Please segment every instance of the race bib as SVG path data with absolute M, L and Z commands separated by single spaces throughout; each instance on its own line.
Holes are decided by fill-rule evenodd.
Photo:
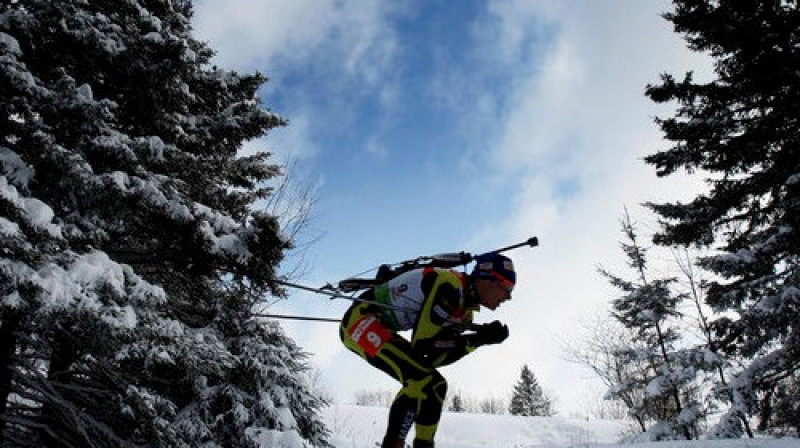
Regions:
M 370 357 L 374 357 L 383 346 L 387 342 L 393 337 L 393 333 L 382 324 L 375 315 L 367 315 L 357 321 L 348 328 L 348 332 L 353 341 L 357 343 Z

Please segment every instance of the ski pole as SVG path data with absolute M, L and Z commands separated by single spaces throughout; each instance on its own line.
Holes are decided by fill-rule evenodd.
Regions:
M 262 317 L 274 319 L 293 320 L 312 321 L 319 322 L 323 322 L 340 323 L 342 319 L 324 317 L 306 316 L 287 315 L 281 314 L 274 314 L 256 313 L 251 314 L 257 317 Z
M 380 307 L 389 309 L 410 312 L 417 311 L 413 309 L 394 306 L 390 304 L 386 304 L 372 300 L 362 298 L 355 296 L 350 296 L 329 290 L 327 285 L 321 288 L 317 288 L 304 285 L 276 279 L 274 282 L 281 285 L 310 292 L 330 296 L 328 297 L 347 300 L 355 302 L 366 303 Z
M 293 288 L 315 293 L 329 296 L 332 298 L 339 298 L 349 300 L 357 300 L 357 297 L 350 296 L 343 294 L 327 289 L 329 286 L 327 285 L 321 288 L 317 288 L 300 284 L 290 282 L 283 280 L 275 279 L 274 282 L 281 285 Z
M 275 283 L 294 288 L 328 296 L 332 298 L 337 298 L 362 303 L 366 303 L 387 309 L 408 312 L 418 312 L 419 310 L 403 307 L 394 306 L 390 304 L 386 304 L 372 300 L 341 294 L 327 289 L 327 287 L 317 288 L 281 280 L 275 279 Z M 468 323 L 452 322 L 461 326 L 465 329 L 470 329 L 474 330 L 477 324 Z M 300 317 L 291 316 L 271 315 L 273 316 L 264 315 L 261 317 L 272 317 L 290 319 L 297 319 Z M 316 318 L 312 320 L 331 321 L 329 318 Z
M 343 299 L 355 302 L 365 303 L 393 310 L 412 312 L 418 312 L 418 310 L 394 306 L 382 303 L 372 300 L 364 299 L 335 292 L 328 289 L 328 287 L 317 288 L 304 285 L 276 279 L 274 282 L 281 285 L 306 291 L 329 296 L 329 297 Z M 263 314 L 259 313 L 255 316 L 282 319 L 318 321 L 325 322 L 340 322 L 340 319 L 313 317 L 272 314 Z M 465 323 L 458 321 L 451 321 L 451 324 L 455 325 L 463 331 L 475 330 L 481 326 L 480 324 L 470 323 Z

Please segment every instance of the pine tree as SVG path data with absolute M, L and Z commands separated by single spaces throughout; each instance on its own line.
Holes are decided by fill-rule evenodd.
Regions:
M 625 327 L 635 332 L 637 343 L 621 349 L 617 355 L 623 365 L 627 366 L 623 370 L 631 373 L 610 390 L 613 398 L 637 395 L 644 396 L 631 411 L 638 421 L 656 421 L 647 431 L 656 439 L 680 437 L 692 439 L 697 431 L 691 429 L 702 414 L 699 410 L 697 402 L 687 403 L 682 394 L 695 378 L 695 366 L 691 359 L 675 348 L 680 335 L 670 320 L 681 316 L 677 308 L 683 296 L 672 291 L 676 278 L 649 278 L 646 249 L 640 245 L 633 221 L 627 213 L 621 223 L 625 239 L 621 246 L 628 259 L 628 263 L 635 273 L 635 280 L 630 281 L 604 270 L 600 271 L 623 295 L 612 302 L 612 316 Z
M 797 398 L 800 397 L 800 373 L 795 373 L 794 375 L 783 380 L 775 386 L 773 390 L 764 395 L 759 406 L 760 410 L 760 416 L 759 429 L 768 430 L 773 433 L 781 435 L 791 435 L 800 425 L 800 403 Z
M 448 409 L 449 412 L 458 413 L 462 413 L 466 411 L 466 409 L 460 392 L 453 395 L 450 405 Z
M 743 365 L 724 388 L 732 406 L 718 428 L 717 435 L 728 436 L 741 434 L 740 414 L 757 412 L 758 397 L 800 369 L 800 333 L 796 324 L 800 319 L 800 276 L 799 265 L 800 215 L 800 87 L 796 78 L 800 67 L 800 5 L 795 1 L 742 2 L 699 0 L 676 0 L 674 12 L 664 15 L 686 39 L 690 49 L 709 54 L 714 60 L 715 79 L 698 83 L 690 72 L 680 81 L 665 73 L 658 85 L 647 86 L 647 95 L 656 102 L 675 102 L 679 106 L 674 116 L 656 120 L 671 147 L 645 158 L 664 177 L 682 169 L 704 175 L 710 188 L 690 201 L 649 205 L 664 219 L 662 230 L 656 241 L 660 244 L 710 246 L 717 251 L 700 262 L 719 279 L 710 284 L 707 301 L 717 314 L 711 324 L 718 336 L 720 352 L 743 360 Z
M 724 392 L 728 385 L 727 373 L 730 363 L 719 349 L 717 340 L 710 324 L 703 305 L 707 282 L 698 277 L 699 274 L 696 263 L 690 255 L 688 248 L 684 247 L 672 251 L 677 264 L 688 285 L 688 292 L 686 296 L 690 297 L 696 311 L 697 327 L 702 334 L 701 338 L 702 342 L 695 346 L 680 352 L 681 359 L 685 364 L 694 365 L 697 369 L 707 372 L 707 383 L 718 384 Z M 715 391 L 712 385 L 712 393 L 705 396 L 704 400 L 707 404 L 707 408 L 717 408 L 719 404 L 719 391 Z M 744 413 L 739 413 L 737 416 L 744 430 L 750 438 L 754 437 L 749 421 Z M 709 384 L 704 387 L 708 389 Z
M 239 156 L 238 151 L 244 141 L 259 137 L 285 120 L 262 108 L 255 91 L 265 81 L 261 75 L 242 75 L 209 66 L 212 50 L 191 36 L 191 3 L 187 0 L 124 0 L 112 2 L 76 2 L 65 0 L 20 0 L 2 3 L 0 24 L 0 254 L 0 444 L 24 446 L 273 446 L 279 437 L 325 446 L 326 432 L 316 413 L 322 404 L 297 374 L 305 368 L 304 355 L 277 327 L 254 319 L 251 306 L 264 294 L 282 294 L 274 285 L 277 265 L 290 244 L 282 234 L 276 218 L 254 206 L 269 195 L 268 181 L 281 173 L 265 154 Z
M 540 386 L 534 374 L 527 365 L 523 365 L 518 382 L 514 387 L 511 400 L 509 407 L 509 413 L 513 415 L 528 416 L 553 416 L 552 403 Z

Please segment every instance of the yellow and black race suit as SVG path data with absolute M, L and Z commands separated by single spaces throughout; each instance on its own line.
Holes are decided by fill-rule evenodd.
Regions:
M 446 381 L 436 368 L 456 361 L 475 349 L 468 337 L 462 335 L 463 325 L 472 322 L 473 314 L 478 308 L 478 300 L 465 275 L 446 269 L 424 268 L 407 272 L 364 293 L 360 298 L 345 314 L 340 329 L 340 336 L 346 347 L 400 382 L 402 386 L 391 407 L 385 441 L 404 439 L 414 422 L 416 439 L 420 441 L 432 441 L 439 421 L 447 387 Z M 413 330 L 410 341 L 397 333 L 405 330 Z

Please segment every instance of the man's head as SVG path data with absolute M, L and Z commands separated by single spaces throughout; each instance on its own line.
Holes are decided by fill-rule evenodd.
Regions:
M 497 253 L 489 253 L 480 255 L 475 258 L 475 267 L 470 275 L 473 280 L 480 299 L 480 304 L 492 310 L 497 308 L 499 304 L 511 298 L 511 293 L 516 281 L 516 276 L 513 264 L 509 258 Z

